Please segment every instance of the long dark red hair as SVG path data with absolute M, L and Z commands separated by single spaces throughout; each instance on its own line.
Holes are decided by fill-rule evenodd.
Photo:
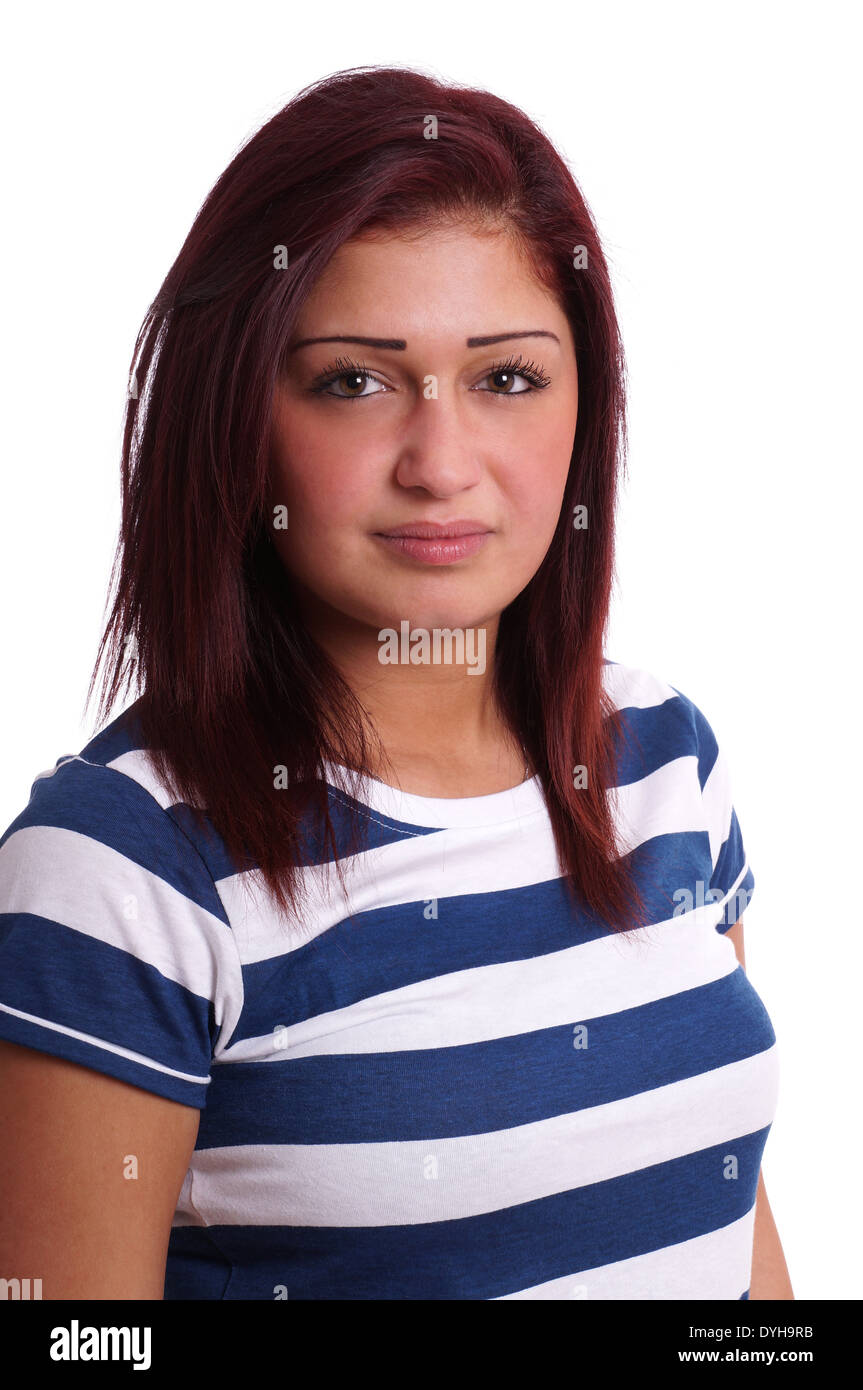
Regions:
M 245 143 L 208 195 L 138 333 L 122 440 L 122 530 L 112 575 L 114 595 L 87 697 L 90 703 L 100 664 L 108 656 L 97 722 L 134 679 L 145 744 L 176 800 L 207 811 L 201 823 L 217 830 L 238 867 L 257 867 L 282 911 L 300 916 L 305 815 L 320 812 L 326 844 L 337 846 L 322 775 L 323 759 L 365 772 L 378 737 L 357 697 L 296 616 L 289 578 L 274 549 L 267 510 L 272 395 L 298 311 L 327 262 L 344 241 L 371 227 L 399 229 L 454 217 L 509 227 L 566 313 L 574 335 L 579 383 L 577 428 L 564 500 L 552 543 L 536 575 L 501 615 L 494 667 L 494 693 L 504 718 L 525 746 L 542 782 L 566 884 L 578 904 L 616 931 L 645 921 L 629 855 L 617 848 L 609 789 L 615 785 L 622 724 L 602 685 L 604 645 L 613 576 L 615 504 L 626 451 L 624 360 L 606 262 L 590 211 L 567 165 L 543 132 L 519 109 L 487 91 L 445 85 L 412 68 L 366 67 L 336 73 L 304 89 Z M 588 527 L 573 528 L 573 507 L 587 507 Z M 274 268 L 279 245 L 288 249 L 288 269 Z M 574 786 L 574 767 L 588 769 L 588 786 Z M 354 817 L 351 846 L 362 841 L 363 825 Z M 275 768 L 286 768 L 287 790 L 278 785 Z

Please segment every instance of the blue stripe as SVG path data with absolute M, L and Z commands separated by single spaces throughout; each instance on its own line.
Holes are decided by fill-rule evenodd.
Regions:
M 632 785 L 674 760 L 689 756 L 697 757 L 699 753 L 696 728 L 690 704 L 683 696 L 673 696 L 657 706 L 642 707 L 621 705 L 619 720 L 621 729 L 615 745 L 617 754 L 616 784 L 620 786 Z
M 730 897 L 724 906 L 722 916 L 716 926 L 716 930 L 721 934 L 725 933 L 741 919 L 749 904 L 754 888 L 754 875 L 749 867 L 735 893 Z
M 315 814 L 314 807 L 307 809 L 300 822 L 298 833 L 298 852 L 304 865 L 315 866 L 333 862 L 335 857 L 343 858 L 352 847 L 348 806 L 357 805 L 360 811 L 357 823 L 358 839 L 353 845 L 353 853 L 358 854 L 420 835 L 439 833 L 432 827 L 417 826 L 397 821 L 378 813 L 370 814 L 369 809 L 327 785 L 326 792 L 333 829 L 334 843 L 327 838 L 323 817 Z M 249 856 L 238 858 L 230 853 L 207 815 L 203 815 L 203 825 L 196 812 L 185 803 L 174 803 L 167 811 L 195 847 L 216 883 L 241 872 L 254 871 L 258 862 Z
M 423 900 L 367 911 L 340 921 L 293 951 L 242 966 L 245 1006 L 231 1043 L 268 1033 L 278 1024 L 288 1026 L 326 1012 L 347 1007 L 361 999 L 462 970 L 541 956 L 613 934 L 584 904 L 576 913 L 567 897 L 562 877 L 546 881 L 491 893 L 466 894 L 437 900 L 438 918 L 425 918 Z M 698 884 L 708 884 L 711 868 L 709 837 L 701 831 L 655 837 L 629 856 L 653 922 L 672 917 L 688 904 L 676 894 L 690 893 L 690 907 L 698 902 Z M 673 895 L 666 885 L 675 884 Z
M 357 852 L 365 852 L 404 840 L 437 833 L 435 827 L 421 826 L 396 820 L 378 811 L 374 811 L 344 791 L 328 784 L 328 801 L 339 858 L 347 853 L 350 843 L 351 815 L 358 811 L 362 837 Z M 322 838 L 323 828 L 314 833 L 306 823 L 304 844 L 311 862 L 317 864 L 333 861 L 332 848 L 323 844 Z
M 205 1229 L 177 1227 L 171 1231 L 164 1289 L 164 1300 L 196 1299 L 205 1300 L 221 1300 L 225 1298 L 232 1271 L 231 1263 L 220 1250 L 214 1238 Z
M 137 700 L 127 709 L 122 712 L 91 739 L 81 751 L 80 756 L 89 763 L 104 765 L 130 752 L 142 750 L 145 745 L 138 712 L 141 701 Z
M 157 876 L 228 925 L 228 919 L 214 884 L 191 848 L 187 837 L 147 790 L 124 774 L 112 769 L 98 769 L 78 760 L 62 765 L 53 775 L 34 782 L 30 802 L 0 837 L 0 849 L 19 828 L 47 826 L 74 831 L 108 847 Z M 82 851 L 82 861 L 86 864 L 86 850 Z
M 739 824 L 736 811 L 732 808 L 729 832 L 719 851 L 716 865 L 711 878 L 711 886 L 720 890 L 723 895 L 730 891 L 735 883 L 746 858 Z
M 206 1083 L 195 1083 L 171 1076 L 145 1065 L 77 1039 L 63 1035 L 8 1014 L 0 1009 L 0 1035 L 4 1040 L 73 1062 L 184 1104 L 200 1108 L 206 1104 L 208 1087 Z
M 209 1077 L 211 1053 L 217 1033 L 211 1001 L 162 976 L 158 970 L 127 951 L 36 915 L 4 913 L 0 915 L 0 965 L 3 977 L 2 1004 L 141 1054 L 173 1069 L 204 1078 Z M 38 1030 L 48 1051 L 68 1047 L 62 1036 Z M 0 1031 L 4 1036 L 11 1016 L 0 1010 Z
M 713 730 L 703 713 L 689 698 L 673 687 L 691 721 L 695 738 L 695 748 L 698 758 L 698 774 L 702 791 L 718 757 L 718 744 Z
M 343 856 L 349 842 L 349 810 L 359 809 L 360 828 L 365 830 L 363 849 L 372 849 L 412 836 L 433 833 L 434 828 L 400 822 L 377 812 L 370 814 L 368 807 L 340 789 L 328 787 L 329 812 L 333 823 L 338 856 Z M 87 762 L 104 765 L 132 751 L 147 751 L 140 720 L 138 700 L 91 740 L 79 755 Z M 230 856 L 208 817 L 204 817 L 204 830 L 202 834 L 195 811 L 183 803 L 175 803 L 167 810 L 211 865 L 215 880 L 257 866 L 253 861 L 239 862 Z M 333 861 L 332 847 L 324 844 L 323 828 L 318 826 L 317 818 L 311 811 L 305 818 L 299 834 L 306 863 L 319 864 Z
M 172 1231 L 169 1249 L 207 1249 L 213 1239 L 237 1267 L 224 1297 L 231 1299 L 272 1299 L 275 1286 L 287 1285 L 289 1300 L 337 1299 L 384 1300 L 492 1299 L 571 1275 L 577 1285 L 579 1272 L 651 1252 L 714 1231 L 744 1217 L 754 1206 L 761 1158 L 768 1128 L 692 1154 L 596 1184 L 478 1216 L 431 1223 L 378 1227 L 210 1227 L 208 1232 Z M 196 1297 L 192 1275 L 181 1293 L 179 1279 L 173 1283 L 172 1297 Z M 738 1160 L 738 1178 L 724 1178 L 726 1159 L 732 1153 Z
M 426 1136 L 457 1137 L 515 1127 L 632 1096 L 754 1055 L 772 1046 L 776 1038 L 766 1009 L 741 967 L 721 979 L 641 1006 L 592 1019 L 472 1044 L 408 1051 L 307 1057 L 254 1063 L 214 1063 L 207 1111 L 203 1114 L 196 1147 L 203 1149 L 245 1144 L 327 1144 L 423 1140 Z M 587 1048 L 574 1048 L 573 1024 L 587 1023 Z

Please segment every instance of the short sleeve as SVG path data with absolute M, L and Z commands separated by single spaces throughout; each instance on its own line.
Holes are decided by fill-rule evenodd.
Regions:
M 698 774 L 701 790 L 704 819 L 709 840 L 712 873 L 705 897 L 721 911 L 716 924 L 717 931 L 724 934 L 742 917 L 751 900 L 755 880 L 744 845 L 740 825 L 734 805 L 729 764 L 712 728 L 701 710 L 678 691 L 675 691 L 688 706 L 695 725 Z
M 0 1038 L 73 1061 L 192 1107 L 204 1108 L 214 1050 L 233 1033 L 242 1005 L 242 972 L 230 925 L 212 876 L 191 839 L 145 787 L 118 770 L 73 756 L 35 780 L 28 805 L 0 838 Z

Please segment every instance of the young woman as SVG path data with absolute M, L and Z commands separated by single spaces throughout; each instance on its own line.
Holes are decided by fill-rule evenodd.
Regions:
M 606 265 L 590 213 L 562 158 L 522 112 L 488 93 L 447 87 L 407 68 L 341 72 L 303 92 L 242 147 L 207 199 L 138 336 L 124 437 L 122 530 L 116 595 L 98 659 L 112 660 L 94 738 L 40 776 L 0 847 L 0 999 L 3 1219 L 0 1276 L 42 1278 L 43 1297 L 178 1299 L 743 1299 L 793 1296 L 759 1170 L 778 1095 L 776 1042 L 768 1014 L 745 974 L 740 915 L 753 887 L 722 754 L 701 709 L 663 679 L 605 656 L 617 481 L 625 451 L 623 361 Z M 109 724 L 106 711 L 134 676 L 138 697 Z

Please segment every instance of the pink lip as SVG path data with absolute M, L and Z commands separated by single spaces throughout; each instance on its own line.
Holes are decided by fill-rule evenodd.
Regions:
M 417 522 L 389 528 L 384 532 L 375 534 L 391 537 L 413 537 L 434 540 L 489 533 L 490 528 L 482 522 L 474 520 L 457 520 L 449 523 L 425 522 Z
M 485 543 L 491 532 L 483 523 L 476 521 L 458 521 L 450 523 L 414 523 L 392 528 L 384 533 L 375 533 L 387 546 L 413 558 L 435 565 L 449 564 L 476 554 Z

